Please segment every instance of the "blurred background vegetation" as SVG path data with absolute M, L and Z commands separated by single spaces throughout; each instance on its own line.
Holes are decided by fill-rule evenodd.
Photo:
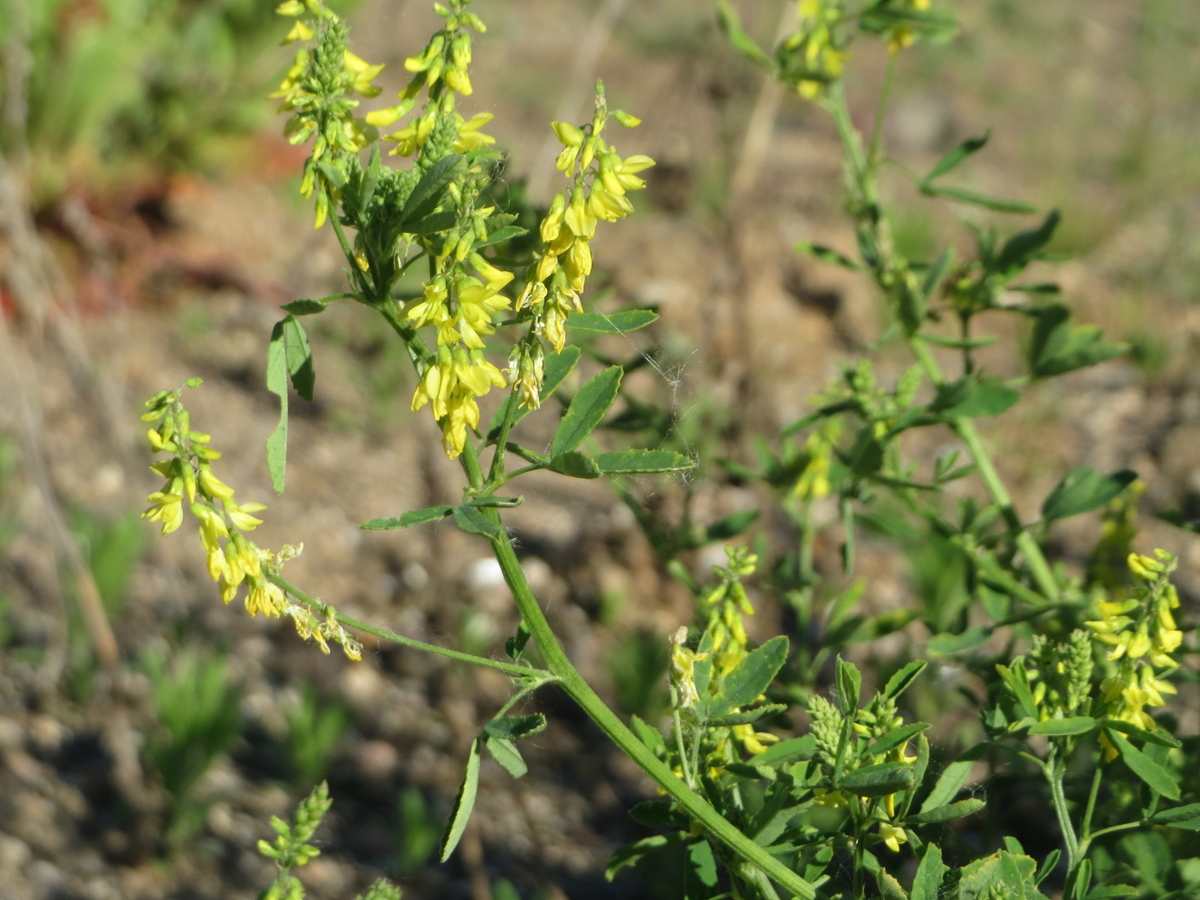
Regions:
M 252 845 L 318 779 L 329 777 L 335 800 L 322 858 L 306 870 L 312 897 L 346 897 L 380 873 L 401 879 L 412 896 L 530 897 L 673 896 L 670 872 L 607 886 L 600 873 L 610 848 L 637 831 L 623 810 L 647 790 L 562 703 L 517 786 L 491 771 L 460 858 L 438 868 L 429 859 L 472 730 L 507 687 L 397 650 L 375 651 L 355 670 L 217 602 L 190 541 L 148 542 L 136 512 L 149 489 L 134 413 L 144 395 L 198 373 L 208 381 L 195 411 L 220 438 L 239 489 L 271 499 L 261 455 L 271 404 L 262 387 L 263 350 L 277 303 L 326 293 L 339 276 L 338 254 L 295 197 L 302 155 L 284 141 L 267 95 L 291 62 L 272 3 L 259 0 L 0 0 L 0 338 L 0 848 L 0 875 L 18 897 L 253 897 L 271 878 Z M 1133 344 L 1131 360 L 1065 379 L 988 434 L 1019 497 L 1043 495 L 1069 464 L 1136 468 L 1145 482 L 1145 543 L 1180 554 L 1184 602 L 1200 597 L 1200 543 L 1152 518 L 1200 519 L 1200 150 L 1200 6 L 1190 0 L 960 0 L 963 33 L 951 43 L 905 55 L 887 128 L 898 244 L 911 255 L 963 230 L 903 179 L 967 136 L 993 132 L 969 186 L 1063 210 L 1053 249 L 1073 257 L 1056 272 L 1078 316 Z M 652 361 L 632 378 L 674 411 L 663 436 L 704 454 L 752 459 L 751 437 L 797 417 L 840 360 L 878 337 L 882 318 L 865 287 L 791 253 L 800 238 L 849 249 L 835 142 L 822 117 L 796 97 L 779 95 L 722 43 L 710 4 L 696 0 L 476 0 L 489 29 L 478 48 L 470 110 L 497 113 L 488 130 L 512 156 L 505 180 L 539 203 L 552 193 L 552 118 L 581 119 L 597 76 L 615 103 L 646 120 L 620 147 L 658 159 L 639 214 L 596 247 L 609 297 L 660 307 Z M 457 476 L 429 448 L 429 424 L 407 413 L 407 360 L 370 321 L 331 310 L 313 336 L 322 370 L 317 402 L 300 410 L 289 494 L 273 502 L 263 540 L 310 543 L 295 573 L 342 608 L 416 636 L 495 653 L 514 624 L 498 575 L 478 547 L 451 530 L 364 539 L 356 523 L 454 497 Z M 664 710 L 665 636 L 691 613 L 621 502 L 588 486 L 544 491 L 515 514 L 528 573 L 585 670 L 623 713 L 654 717 Z M 405 82 L 402 63 L 437 25 L 426 0 L 357 0 L 332 6 L 351 16 L 358 55 L 389 65 L 379 81 L 392 93 Z M 890 549 L 864 547 L 865 603 L 876 611 L 951 591 L 932 548 Z M 692 483 L 643 486 L 668 513 L 690 492 L 701 527 L 756 508 L 764 501 L 715 470 Z M 766 44 L 793 3 L 738 2 L 748 29 Z M 853 114 L 868 122 L 885 60 L 870 58 L 851 94 Z M 1082 566 L 1100 526 L 1091 520 L 1056 536 L 1061 554 Z M 953 664 L 916 704 L 953 709 Z M 696 576 L 724 559 L 695 554 Z M 833 546 L 817 548 L 819 565 L 836 566 Z M 944 725 L 945 746 L 972 722 Z M 762 608 L 764 635 L 782 613 Z M 629 355 L 617 338 L 602 351 Z

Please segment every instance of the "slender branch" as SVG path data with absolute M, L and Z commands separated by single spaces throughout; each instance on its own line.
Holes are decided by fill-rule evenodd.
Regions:
M 1144 820 L 1137 820 L 1139 821 L 1120 824 L 1104 828 L 1094 833 L 1086 840 L 1085 845 L 1096 838 L 1108 834 L 1139 827 L 1144 824 Z
M 1095 769 L 1093 779 L 1085 812 L 1081 827 L 1081 831 L 1085 844 L 1089 839 L 1092 819 L 1098 795 L 1101 780 L 1102 770 L 1102 763 L 1098 763 Z
M 876 189 L 869 160 L 865 156 L 860 135 L 852 123 L 841 84 L 837 82 L 829 87 L 825 107 L 833 119 L 846 156 L 853 189 L 858 192 L 852 205 L 861 227 L 870 227 L 876 234 L 880 257 L 872 267 L 876 280 L 886 292 L 887 288 L 882 279 L 885 275 L 891 278 L 894 262 L 890 242 L 885 239 L 878 214 Z M 1031 575 L 1041 591 L 1052 601 L 1059 601 L 1060 591 L 1049 565 L 1035 539 L 1024 527 L 1012 501 L 971 419 L 962 417 L 953 420 L 951 426 L 968 446 L 986 488 L 993 499 L 1001 508 L 1002 514 L 1015 536 L 1015 542 L 1025 559 Z M 908 336 L 907 343 L 935 386 L 946 383 L 941 369 L 929 348 L 914 336 Z
M 516 678 L 527 679 L 531 676 L 553 681 L 554 675 L 549 671 L 504 662 L 449 649 L 410 638 L 382 628 L 365 623 L 339 612 L 335 612 L 335 618 L 340 623 L 376 637 L 413 649 L 420 650 L 455 660 L 498 670 Z M 329 610 L 328 605 L 301 590 L 278 574 L 267 572 L 268 579 L 306 606 L 325 615 Z
M 515 382 L 505 403 L 505 414 L 501 424 L 499 434 L 497 439 L 487 482 L 494 488 L 499 486 L 505 479 L 504 465 L 508 444 L 508 436 L 512 426 L 518 402 L 518 389 Z
M 881 161 L 881 147 L 882 131 L 895 79 L 898 58 L 899 54 L 889 52 L 887 65 L 868 149 L 867 162 L 873 175 Z

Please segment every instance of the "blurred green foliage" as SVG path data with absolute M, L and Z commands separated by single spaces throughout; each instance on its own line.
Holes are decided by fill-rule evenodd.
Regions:
M 228 135 L 246 132 L 267 116 L 270 107 L 263 99 L 280 67 L 278 54 L 264 53 L 277 40 L 278 22 L 273 3 L 256 0 L 38 0 L 23 4 L 0 4 L 0 33 L 12 40 L 27 40 L 28 75 L 25 87 L 26 135 L 34 163 L 33 192 L 36 200 L 52 198 L 78 177 L 98 184 L 148 170 L 154 174 L 192 168 L 202 163 L 210 143 Z M 20 136 L 8 132 L 0 138 L 7 150 Z M 0 76 L 7 80 L 20 76 L 10 67 Z M 334 4 L 344 9 L 355 1 Z
M 169 797 L 167 842 L 178 846 L 200 827 L 207 813 L 207 804 L 195 794 L 202 778 L 215 762 L 229 751 L 241 730 L 240 706 L 241 686 L 230 683 L 225 656 L 217 654 L 203 656 L 191 650 L 174 654 L 171 665 L 162 654 L 149 653 L 143 657 L 142 666 L 152 683 L 160 727 L 148 740 L 147 753 Z

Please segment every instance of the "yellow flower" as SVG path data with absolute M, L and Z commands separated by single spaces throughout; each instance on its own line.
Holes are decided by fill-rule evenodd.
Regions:
M 202 463 L 199 468 L 199 485 L 204 494 L 212 499 L 228 500 L 232 498 L 235 490 L 215 477 L 210 466 Z
M 461 115 L 456 114 L 460 123 L 457 132 L 457 137 L 453 145 L 454 152 L 459 154 L 496 143 L 495 138 L 489 135 L 484 134 L 478 130 L 491 121 L 495 116 L 490 113 L 481 113 L 474 116 L 469 120 L 463 120 Z M 465 94 L 471 91 L 460 91 Z
M 285 45 L 300 40 L 306 41 L 311 40 L 314 36 L 314 32 L 303 22 L 297 19 L 292 28 L 280 44 Z
M 879 833 L 883 840 L 886 846 L 894 852 L 899 852 L 900 845 L 907 842 L 907 836 L 903 828 L 895 826 L 886 822 L 880 822 Z
M 146 500 L 153 505 L 143 513 L 141 517 L 153 521 L 162 521 L 161 533 L 165 535 L 177 530 L 181 526 L 183 515 L 182 508 L 183 494 L 181 490 L 155 492 L 148 496 Z
M 266 505 L 258 502 L 250 502 L 239 505 L 235 504 L 231 501 L 224 501 L 223 506 L 233 525 L 241 531 L 252 531 L 264 521 L 250 514 L 267 509 Z

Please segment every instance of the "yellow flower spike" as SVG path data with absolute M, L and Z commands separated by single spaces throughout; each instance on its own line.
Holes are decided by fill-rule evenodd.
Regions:
M 305 10 L 304 4 L 298 0 L 286 0 L 278 6 L 275 11 L 278 15 L 290 16 L 294 17 L 303 14 Z

